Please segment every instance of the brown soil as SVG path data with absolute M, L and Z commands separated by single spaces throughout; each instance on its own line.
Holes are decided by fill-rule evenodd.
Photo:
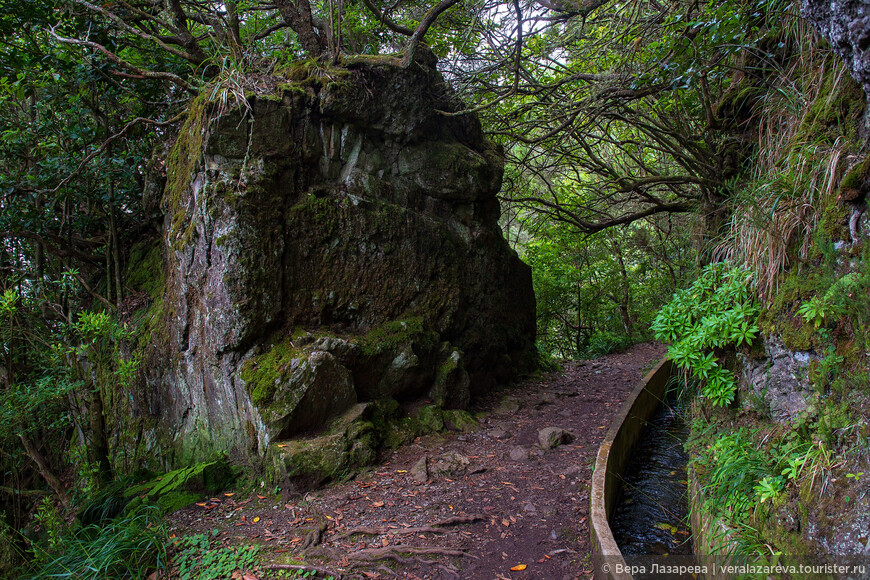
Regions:
M 270 578 L 269 565 L 297 561 L 343 577 L 427 579 L 587 579 L 591 574 L 588 510 L 589 483 L 597 449 L 610 422 L 640 378 L 665 353 L 662 346 L 650 343 L 637 345 L 623 353 L 567 364 L 562 371 L 530 380 L 477 401 L 473 410 L 482 416 L 480 430 L 465 434 L 450 433 L 424 437 L 390 454 L 373 469 L 344 482 L 295 498 L 281 499 L 267 492 L 241 499 L 238 494 L 186 508 L 170 516 L 174 533 L 181 535 L 221 530 L 220 539 L 233 544 L 262 542 L 263 566 L 249 578 Z M 556 426 L 573 434 L 573 441 L 545 451 L 538 444 L 538 430 Z M 416 484 L 413 467 L 425 456 L 429 457 L 429 480 Z M 436 476 L 433 466 L 449 452 L 456 452 L 449 461 L 455 472 Z

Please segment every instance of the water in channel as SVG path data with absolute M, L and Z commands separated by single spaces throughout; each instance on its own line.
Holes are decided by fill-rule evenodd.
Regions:
M 688 522 L 686 467 L 688 457 L 683 448 L 689 430 L 678 408 L 678 398 L 671 393 L 650 420 L 633 454 L 625 474 L 621 494 L 611 521 L 613 535 L 624 556 L 661 555 L 692 555 L 692 545 Z

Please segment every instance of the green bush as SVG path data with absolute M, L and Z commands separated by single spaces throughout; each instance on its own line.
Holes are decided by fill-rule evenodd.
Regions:
M 238 570 L 246 571 L 252 568 L 257 564 L 259 553 L 259 546 L 228 547 L 219 547 L 215 545 L 214 538 L 204 534 L 180 537 L 175 541 L 175 545 L 179 550 L 173 558 L 173 568 L 177 569 L 178 579 L 183 580 L 222 580 L 229 577 Z
M 752 275 L 748 271 L 723 262 L 710 265 L 704 268 L 699 278 L 688 288 L 675 293 L 671 301 L 660 310 L 653 323 L 652 328 L 657 339 L 672 342 L 667 354 L 679 368 L 689 370 L 693 376 L 702 382 L 701 395 L 717 406 L 727 406 L 733 401 L 737 386 L 736 378 L 731 371 L 722 367 L 713 350 L 734 346 L 749 345 L 759 331 L 756 322 L 760 310 L 755 304 L 751 288 Z

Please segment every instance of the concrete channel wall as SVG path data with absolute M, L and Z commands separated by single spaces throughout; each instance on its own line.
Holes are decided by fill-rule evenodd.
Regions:
M 591 486 L 590 511 L 592 554 L 595 580 L 617 579 L 630 580 L 632 575 L 615 572 L 625 563 L 608 524 L 619 496 L 621 477 L 627 466 L 636 443 L 640 438 L 649 418 L 654 414 L 662 399 L 675 369 L 670 360 L 664 358 L 637 386 L 611 424 L 599 449 Z

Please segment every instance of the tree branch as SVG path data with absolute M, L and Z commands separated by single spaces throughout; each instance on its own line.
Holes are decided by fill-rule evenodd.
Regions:
M 165 79 L 177 85 L 186 91 L 196 93 L 185 80 L 173 73 L 148 71 L 140 68 L 128 62 L 101 45 L 94 42 L 63 37 L 57 34 L 52 26 L 49 30 L 50 34 L 57 40 L 65 44 L 87 47 L 102 53 L 111 61 L 120 66 L 132 72 L 145 78 L 154 79 Z

